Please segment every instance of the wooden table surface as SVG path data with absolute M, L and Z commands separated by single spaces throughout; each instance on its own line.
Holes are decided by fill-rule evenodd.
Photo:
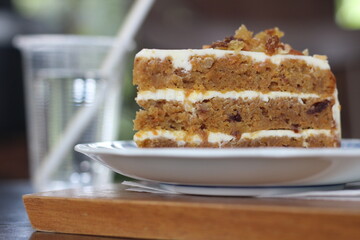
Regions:
M 207 197 L 183 195 L 174 195 L 139 193 L 124 191 L 124 187 L 119 184 L 105 187 L 87 187 L 79 189 L 33 194 L 24 196 L 24 201 L 31 222 L 34 228 L 41 231 L 108 236 L 128 237 L 133 238 L 168 239 L 291 239 L 327 239 L 360 239 L 360 202 L 340 201 L 307 200 L 233 197 Z M 42 239 L 48 239 L 46 234 L 41 234 Z
M 32 227 L 27 216 L 22 199 L 22 195 L 31 193 L 33 191 L 28 180 L 0 180 L 0 239 L 3 240 L 70 240 L 100 240 L 123 239 L 127 238 L 109 238 L 94 236 L 79 235 L 55 233 L 36 232 Z

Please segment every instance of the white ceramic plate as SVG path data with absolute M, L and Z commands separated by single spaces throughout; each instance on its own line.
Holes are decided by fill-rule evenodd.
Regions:
M 252 187 L 286 187 L 337 185 L 360 180 L 360 140 L 343 140 L 341 149 L 309 149 L 287 148 L 258 148 L 236 149 L 203 149 L 177 148 L 143 149 L 139 148 L 131 141 L 106 142 L 77 145 L 74 149 L 102 163 L 118 173 L 137 179 L 164 183 L 181 189 L 181 186 L 193 186 Z

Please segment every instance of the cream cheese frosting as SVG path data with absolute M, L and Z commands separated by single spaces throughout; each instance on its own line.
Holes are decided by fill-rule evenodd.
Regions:
M 333 119 L 334 119 L 335 124 L 338 138 L 341 139 L 341 120 L 340 113 L 341 107 L 338 98 L 338 92 L 336 88 L 333 95 L 334 100 L 335 98 L 335 103 L 332 108 Z
M 247 100 L 251 100 L 255 98 L 259 98 L 263 101 L 267 102 L 271 99 L 278 98 L 298 98 L 302 104 L 302 99 L 313 98 L 319 98 L 320 96 L 316 94 L 306 93 L 298 93 L 286 92 L 274 91 L 267 93 L 263 93 L 256 91 L 229 91 L 225 92 L 215 91 L 204 91 L 206 92 L 198 91 L 192 91 L 185 93 L 185 91 L 180 89 L 158 89 L 154 91 L 139 91 L 136 99 L 137 101 L 146 100 L 155 100 L 178 101 L 183 102 L 188 101 L 192 103 L 198 102 L 217 97 L 218 98 L 242 99 Z
M 333 131 L 326 129 L 307 129 L 297 133 L 291 130 L 264 130 L 248 133 L 243 133 L 241 136 L 240 141 L 243 139 L 250 139 L 252 140 L 267 137 L 283 137 L 298 138 L 302 138 L 306 139 L 312 136 L 319 135 L 331 136 Z M 183 145 L 187 142 L 192 143 L 199 144 L 203 141 L 199 135 L 188 135 L 186 131 L 180 131 L 158 130 L 152 130 L 150 131 L 141 131 L 137 132 L 134 136 L 134 141 L 143 141 L 147 139 L 165 138 L 171 140 L 176 141 L 179 146 Z M 208 132 L 208 137 L 207 141 L 211 143 L 217 143 L 220 145 L 224 143 L 229 142 L 235 139 L 235 137 L 231 135 L 219 132 Z M 304 140 L 304 147 L 308 146 Z
M 209 48 L 211 49 L 192 49 L 172 50 L 150 49 L 144 49 L 136 54 L 136 58 L 140 57 L 147 58 L 158 58 L 162 60 L 168 57 L 172 58 L 172 63 L 174 68 L 181 68 L 188 72 L 192 69 L 191 58 L 193 56 L 197 56 L 212 55 L 217 58 L 221 58 L 227 55 L 236 55 L 238 54 L 251 57 L 254 61 L 259 62 L 264 62 L 269 59 L 273 63 L 279 65 L 283 61 L 289 59 L 302 60 L 306 62 L 306 64 L 323 69 L 330 69 L 330 67 L 327 60 L 322 59 L 310 56 L 296 55 L 275 55 L 269 56 L 262 52 L 239 51 L 225 50 L 215 49 Z

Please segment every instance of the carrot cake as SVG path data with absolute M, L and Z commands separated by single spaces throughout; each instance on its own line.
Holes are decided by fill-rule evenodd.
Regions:
M 330 69 L 326 56 L 315 55 L 309 56 L 307 50 L 301 52 L 294 50 L 291 46 L 280 41 L 283 34 L 278 28 L 266 30 L 255 35 L 242 25 L 232 36 L 205 46 L 201 49 L 171 50 L 143 49 L 135 56 L 133 75 L 133 81 L 138 90 L 136 101 L 143 109 L 137 112 L 133 127 L 138 131 L 134 136 L 134 140 L 139 147 L 302 147 L 306 148 L 317 147 L 339 147 L 341 138 L 340 121 L 340 107 L 337 96 L 336 80 Z

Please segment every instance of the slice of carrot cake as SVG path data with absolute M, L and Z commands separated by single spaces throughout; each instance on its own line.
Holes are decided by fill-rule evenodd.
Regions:
M 276 28 L 267 30 L 254 35 L 245 26 L 241 26 L 233 36 L 196 50 L 171 50 L 143 49 L 135 57 L 133 80 L 138 89 L 136 101 L 143 109 L 138 112 L 134 121 L 136 133 L 134 139 L 138 147 L 263 147 L 267 146 L 280 147 L 339 147 L 341 138 L 340 123 L 340 107 L 337 96 L 336 82 L 325 56 L 308 56 L 307 51 L 301 52 L 292 49 L 290 45 L 282 43 L 280 39 L 284 34 Z

